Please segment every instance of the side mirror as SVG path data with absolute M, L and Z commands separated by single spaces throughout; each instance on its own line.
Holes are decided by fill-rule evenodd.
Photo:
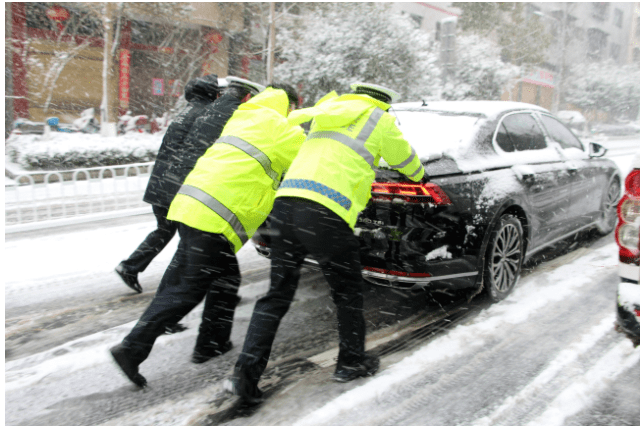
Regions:
M 607 150 L 603 145 L 594 142 L 590 142 L 589 145 L 589 157 L 593 158 L 598 157 L 602 157 L 606 154 Z

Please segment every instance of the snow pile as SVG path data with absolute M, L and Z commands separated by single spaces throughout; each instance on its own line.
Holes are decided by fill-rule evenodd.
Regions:
M 618 304 L 625 309 L 635 316 L 640 323 L 640 318 L 635 313 L 635 309 L 640 309 L 640 285 L 636 284 L 628 283 L 620 283 L 618 286 Z
M 115 137 L 103 137 L 99 134 L 50 132 L 48 140 L 45 135 L 17 135 L 13 134 L 5 141 L 5 156 L 10 162 L 18 164 L 24 169 L 38 169 L 51 170 L 128 164 L 153 161 L 162 142 L 163 133 L 151 134 L 133 132 Z

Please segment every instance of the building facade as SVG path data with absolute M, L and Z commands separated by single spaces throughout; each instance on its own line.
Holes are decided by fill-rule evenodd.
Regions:
M 107 80 L 108 109 L 112 120 L 129 110 L 134 115 L 160 115 L 174 106 L 189 78 L 211 73 L 224 77 L 233 72 L 237 75 L 248 75 L 248 68 L 242 69 L 242 33 L 245 27 L 243 3 L 192 3 L 191 11 L 179 18 L 159 2 L 156 11 L 150 10 L 149 3 L 125 3 L 122 10 L 117 9 L 117 3 L 111 3 L 113 28 L 106 32 L 114 42 L 108 55 Z M 104 3 L 5 3 L 5 57 L 6 107 L 9 113 L 4 121 L 23 118 L 33 121 L 41 121 L 56 115 L 62 123 L 74 121 L 84 109 L 95 108 L 98 113 L 103 97 L 103 76 L 105 43 L 104 10 L 98 9 Z

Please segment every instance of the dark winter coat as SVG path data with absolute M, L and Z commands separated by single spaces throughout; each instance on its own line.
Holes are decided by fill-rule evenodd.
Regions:
M 204 114 L 206 107 L 216 100 L 218 89 L 217 77 L 213 74 L 190 80 L 185 87 L 185 97 L 188 104 L 169 126 L 165 134 L 154 165 L 143 200 L 150 204 L 168 208 L 184 179 L 195 163 L 190 165 L 178 163 L 182 154 L 189 153 L 189 149 L 185 147 L 185 140 L 192 128 L 196 120 Z
M 241 98 L 238 97 L 236 92 L 232 91 L 224 94 L 214 103 L 206 107 L 202 116 L 197 119 L 185 140 L 185 145 L 179 149 L 175 156 L 178 162 L 174 165 L 179 168 L 175 169 L 170 175 L 176 174 L 175 180 L 182 184 L 187 175 L 194 167 L 197 161 L 219 137 L 224 127 L 233 114 L 241 103 Z

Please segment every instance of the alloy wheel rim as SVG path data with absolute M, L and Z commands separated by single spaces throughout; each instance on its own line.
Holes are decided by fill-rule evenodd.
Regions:
M 619 184 L 615 181 L 613 181 L 608 191 L 606 203 L 605 202 L 604 216 L 603 218 L 609 227 L 614 224 L 617 217 L 616 210 L 617 205 L 620 193 L 620 188 Z
M 521 240 L 518 231 L 514 225 L 505 225 L 502 229 L 497 237 L 493 248 L 492 263 L 492 273 L 495 287 L 500 292 L 506 292 L 514 285 L 517 279 L 519 266 L 521 255 Z

